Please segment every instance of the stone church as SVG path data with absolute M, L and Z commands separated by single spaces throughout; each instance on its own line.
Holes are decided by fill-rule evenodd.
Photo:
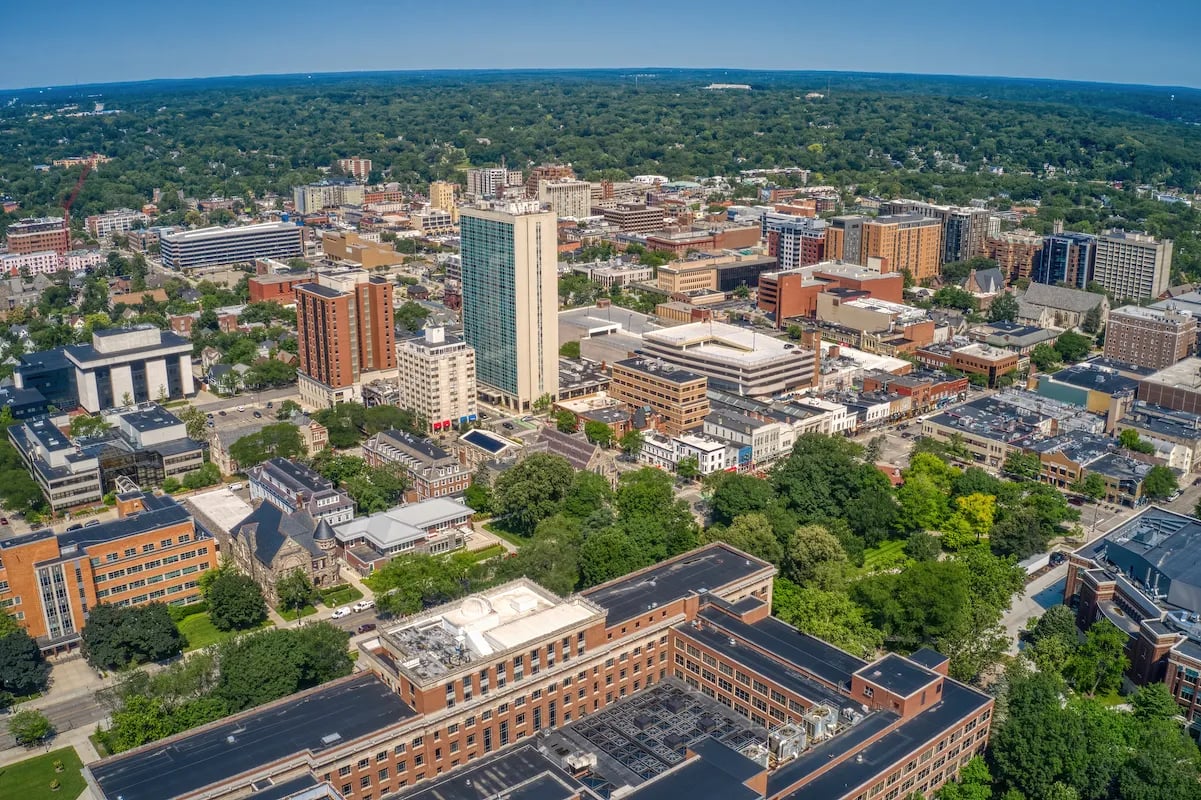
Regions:
M 279 603 L 275 593 L 276 581 L 299 567 L 319 590 L 338 584 L 339 566 L 335 551 L 336 543 L 333 528 L 324 520 L 317 520 L 305 510 L 285 512 L 270 503 L 261 502 L 253 512 L 230 530 L 230 547 L 232 558 L 241 571 L 251 576 L 261 588 L 268 603 L 274 607 Z

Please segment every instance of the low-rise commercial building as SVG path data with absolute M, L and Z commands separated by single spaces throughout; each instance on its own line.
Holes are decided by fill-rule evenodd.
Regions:
M 326 258 L 337 261 L 351 262 L 367 270 L 402 264 L 404 257 L 390 243 L 370 241 L 351 231 L 328 231 L 321 231 L 322 247 Z
M 200 600 L 198 577 L 218 564 L 216 549 L 210 533 L 197 524 L 189 512 L 170 498 L 131 492 L 117 497 L 118 519 L 60 532 L 49 528 L 0 540 L 0 608 L 18 621 L 38 642 L 43 651 L 54 652 L 78 645 L 90 609 L 101 603 L 126 606 L 157 602 L 179 605 Z
M 1002 377 L 1026 368 L 1030 359 L 1010 350 L 998 348 L 983 343 L 963 344 L 962 341 L 919 348 L 915 353 L 918 362 L 926 366 L 942 369 L 952 369 L 972 375 L 982 375 L 988 387 L 997 387 L 999 381 Z
M 1191 414 L 1201 414 L 1201 358 L 1189 357 L 1171 366 L 1140 378 L 1137 393 L 1138 400 L 1151 405 L 1156 405 Z
M 163 266 L 169 269 L 180 270 L 248 263 L 260 258 L 286 259 L 304 257 L 303 228 L 288 222 L 268 222 L 233 228 L 214 227 L 160 234 L 159 243 Z
M 623 232 L 632 233 L 649 233 L 662 229 L 665 221 L 664 208 L 657 206 L 649 206 L 643 203 L 619 203 L 612 207 L 601 207 L 600 212 L 605 222 Z
M 1119 435 L 1123 430 L 1131 429 L 1138 433 L 1141 440 L 1150 444 L 1155 448 L 1155 457 L 1164 461 L 1169 467 L 1187 475 L 1201 465 L 1201 416 L 1145 403 L 1141 401 L 1134 401 L 1124 415 L 1115 422 L 1114 435 Z
M 676 435 L 700 427 L 709 410 L 706 394 L 708 383 L 706 376 L 654 360 L 638 357 L 615 362 L 609 390 L 610 395 L 635 410 L 648 407 L 661 417 L 663 430 Z
M 281 274 L 267 274 L 251 276 L 248 280 L 249 303 L 264 302 L 274 302 L 286 307 L 294 307 L 296 304 L 295 287 L 313 282 L 313 273 L 305 272 L 294 273 L 290 272 Z
M 1039 374 L 1035 391 L 1040 395 L 1081 407 L 1096 414 L 1104 416 L 1107 422 L 1106 430 L 1112 432 L 1117 422 L 1134 403 L 1138 382 L 1119 373 L 1114 369 L 1090 362 L 1072 365 L 1052 374 Z
M 694 434 L 682 434 L 674 436 L 667 436 L 655 433 L 644 434 L 642 446 L 638 454 L 639 462 L 661 469 L 675 472 L 686 459 L 694 462 L 697 474 L 704 475 L 735 468 L 739 461 L 739 450 L 720 440 Z
M 813 350 L 748 329 L 723 323 L 712 322 L 687 324 L 645 333 L 643 337 L 646 355 L 707 377 L 711 386 L 751 397 L 768 397 L 814 385 L 818 374 L 817 367 L 818 354 Z

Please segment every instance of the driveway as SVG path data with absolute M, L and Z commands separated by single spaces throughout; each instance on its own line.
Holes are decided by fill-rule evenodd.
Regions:
M 1002 622 L 1010 639 L 1009 653 L 1016 654 L 1018 650 L 1018 635 L 1031 618 L 1041 616 L 1048 608 L 1062 603 L 1068 566 L 1065 562 L 1043 574 L 1027 585 L 1024 593 L 1014 599 L 1010 611 L 1003 615 Z

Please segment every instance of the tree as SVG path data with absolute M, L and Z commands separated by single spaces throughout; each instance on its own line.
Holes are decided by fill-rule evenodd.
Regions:
M 37 710 L 23 710 L 13 714 L 8 721 L 8 731 L 17 744 L 28 747 L 38 744 L 51 737 L 55 732 L 54 726 L 46 716 Z
M 1150 455 L 1155 453 L 1155 446 L 1149 442 L 1143 442 L 1138 431 L 1131 428 L 1120 431 L 1118 438 L 1121 446 L 1131 451 Z
M 903 550 L 906 556 L 916 561 L 933 561 L 939 558 L 941 551 L 941 542 L 939 538 L 924 532 L 918 531 L 911 534 L 906 541 Z
M 621 436 L 618 442 L 620 448 L 625 457 L 631 460 L 636 460 L 640 453 L 644 443 L 644 439 L 642 433 L 636 429 L 631 429 Z
M 636 570 L 649 562 L 645 553 L 640 552 L 633 539 L 622 530 L 612 528 L 594 534 L 585 538 L 579 549 L 579 561 L 582 586 L 587 587 L 596 585 Z
M 265 358 L 254 362 L 243 376 L 243 382 L 247 387 L 256 388 L 285 386 L 296 382 L 297 367 L 274 358 Z
M 579 359 L 581 356 L 581 349 L 580 342 L 575 340 L 563 343 L 559 351 L 560 356 L 572 359 Z
M 799 585 L 830 590 L 842 585 L 848 555 L 837 537 L 820 525 L 806 525 L 798 528 L 793 535 L 788 548 L 788 577 Z
M 0 693 L 21 696 L 43 691 L 47 688 L 50 668 L 43 658 L 38 644 L 16 620 L 4 613 L 0 613 Z
M 581 522 L 589 518 L 599 510 L 607 509 L 614 499 L 614 491 L 608 479 L 601 475 L 588 471 L 579 471 L 574 474 L 572 483 L 561 504 L 561 512 L 571 518 Z
M 865 620 L 863 612 L 845 593 L 798 586 L 784 577 L 774 581 L 772 606 L 774 615 L 804 632 L 842 648 L 861 658 L 870 659 L 879 651 L 883 640 L 882 634 Z
M 1175 473 L 1168 467 L 1161 465 L 1154 465 L 1144 477 L 1142 486 L 1144 495 L 1152 499 L 1163 499 L 1169 497 L 1178 490 L 1178 483 Z
M 1081 325 L 1081 329 L 1086 333 L 1095 335 L 1101 331 L 1102 321 L 1101 307 L 1099 303 L 1088 310 Z
M 1092 341 L 1089 337 L 1070 331 L 1066 331 L 1060 335 L 1053 348 L 1066 363 L 1075 363 L 1087 357 L 1092 347 Z
M 266 426 L 256 433 L 241 437 L 230 446 L 229 453 L 231 458 L 237 462 L 240 468 L 245 468 L 259 464 L 271 458 L 278 457 L 289 459 L 295 458 L 304 454 L 304 443 L 298 428 L 285 422 Z
M 1015 296 L 1008 292 L 1004 292 L 993 299 L 989 309 L 989 320 L 992 322 L 1012 322 L 1016 319 L 1019 312 L 1018 302 Z
M 305 625 L 294 631 L 296 645 L 302 654 L 301 667 L 301 688 L 315 686 L 348 674 L 352 671 L 353 663 L 348 649 L 350 634 L 327 622 Z
M 504 517 L 506 522 L 513 530 L 524 535 L 530 535 L 539 521 L 554 514 L 573 481 L 573 470 L 569 462 L 560 456 L 545 454 L 533 454 L 497 477 L 493 491 L 494 508 L 497 515 Z
M 197 407 L 190 405 L 186 405 L 181 409 L 174 412 L 177 417 L 185 423 L 186 433 L 189 438 L 199 441 L 205 441 L 207 437 L 207 415 Z
M 322 409 L 313 413 L 312 418 L 327 428 L 330 445 L 336 448 L 348 448 L 356 446 L 361 442 L 366 418 L 366 410 L 362 404 L 355 402 L 342 402 L 331 408 Z
M 978 310 L 978 300 L 969 292 L 957 286 L 944 286 L 936 291 L 931 299 L 937 307 L 958 309 L 969 313 Z
M 299 567 L 282 576 L 275 582 L 275 591 L 280 607 L 287 610 L 299 611 L 319 597 L 308 575 Z
M 1057 605 L 1050 608 L 1041 615 L 1030 630 L 1028 637 L 1028 646 L 1023 653 L 1042 671 L 1060 675 L 1077 645 L 1078 636 L 1074 614 L 1067 606 Z
M 700 475 L 699 460 L 696 456 L 689 456 L 680 459 L 676 465 L 676 474 L 682 479 L 686 481 L 692 481 Z
M 1142 723 L 1165 722 L 1173 720 L 1181 715 L 1181 709 L 1165 683 L 1159 682 L 1145 684 L 1139 688 L 1132 698 L 1131 703 L 1134 716 Z
M 1106 619 L 1100 619 L 1087 630 L 1084 643 L 1077 647 L 1065 666 L 1063 672 L 1069 683 L 1079 691 L 1087 694 L 1106 693 L 1117 689 L 1120 685 L 1122 675 L 1130 664 L 1125 652 L 1127 635 Z
M 607 448 L 612 444 L 614 434 L 612 428 L 604 422 L 595 420 L 590 420 L 585 423 L 584 432 L 588 441 L 601 446 Z
M 561 514 L 541 521 L 535 530 L 533 537 L 512 555 L 499 560 L 495 568 L 497 580 L 502 582 L 520 577 L 525 577 L 564 597 L 574 591 L 580 579 L 578 555 L 582 539 L 578 522 Z
M 287 420 L 292 418 L 295 414 L 304 412 L 302 408 L 295 400 L 286 399 L 281 403 L 277 411 L 276 417 L 280 420 Z
M 221 631 L 244 630 L 260 626 L 267 617 L 267 607 L 260 588 L 250 577 L 230 570 L 225 570 L 210 585 L 206 596 L 210 607 L 210 616 L 214 626 Z
M 419 303 L 409 300 L 395 310 L 394 319 L 397 325 L 412 333 L 421 330 L 425 320 L 431 312 Z
M 545 393 L 532 402 L 532 408 L 534 412 L 539 414 L 544 413 L 549 410 L 553 403 L 553 398 L 549 393 Z
M 1074 492 L 1094 502 L 1095 502 L 1105 497 L 1107 490 L 1104 478 L 1098 473 L 1088 472 L 1082 478 L 1072 484 L 1070 488 Z
M 296 645 L 296 631 L 292 629 L 263 631 L 228 640 L 219 648 L 220 676 L 214 693 L 226 703 L 231 712 L 247 709 L 296 692 L 301 689 L 304 655 Z
M 81 414 L 72 418 L 70 425 L 70 435 L 74 438 L 84 438 L 102 435 L 111 427 L 102 417 Z
M 726 529 L 711 528 L 707 533 L 732 546 L 770 563 L 778 565 L 784 560 L 784 549 L 774 532 L 770 522 L 766 516 L 760 513 L 751 513 L 736 518 Z
M 977 543 L 991 531 L 995 514 L 996 500 L 995 496 L 976 493 L 955 498 L 956 510 L 943 526 L 943 544 L 947 549 L 956 550 L 973 543 Z
M 1042 343 L 1035 346 L 1030 354 L 1030 361 L 1040 372 L 1052 372 L 1060 365 L 1060 353 L 1052 346 L 1046 343 Z
M 113 670 L 133 665 L 166 659 L 181 652 L 185 643 L 174 623 L 166 606 L 160 603 L 152 603 L 141 606 L 121 607 L 102 603 L 92 608 L 82 635 L 82 650 L 89 663 L 99 669 Z
M 377 405 L 364 411 L 362 425 L 365 433 L 369 436 L 388 430 L 400 430 L 419 436 L 423 435 L 426 429 L 426 421 L 420 418 L 416 412 L 390 405 Z
M 992 777 L 983 758 L 976 755 L 959 772 L 957 782 L 945 783 L 936 796 L 938 800 L 989 800 L 993 797 L 992 788 Z
M 565 409 L 561 409 L 555 413 L 555 422 L 557 430 L 563 433 L 574 433 L 578 431 L 579 425 L 578 419 L 574 413 Z
M 186 473 L 181 482 L 183 488 L 191 490 L 214 485 L 221 481 L 221 476 L 219 468 L 215 464 L 208 462 L 197 469 Z
M 744 514 L 763 511 L 773 504 L 776 499 L 771 483 L 747 474 L 732 472 L 720 472 L 707 477 L 706 481 L 712 493 L 710 508 L 715 524 L 728 525 L 736 518 Z

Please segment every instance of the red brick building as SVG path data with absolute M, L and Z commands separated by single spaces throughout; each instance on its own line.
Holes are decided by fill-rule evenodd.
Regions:
M 375 676 L 356 676 L 91 765 L 87 771 L 101 798 L 191 797 L 244 797 L 251 783 L 268 775 L 327 783 L 348 800 L 375 799 L 424 780 L 440 786 L 468 775 L 492 777 L 430 797 L 502 796 L 543 772 L 500 774 L 475 767 L 524 752 L 522 739 L 534 740 L 563 765 L 554 797 L 581 797 L 559 781 L 579 779 L 646 799 L 677 775 L 668 765 L 718 757 L 727 768 L 710 782 L 750 788 L 715 796 L 777 798 L 800 795 L 835 800 L 932 794 L 988 743 L 993 699 L 947 677 L 947 659 L 931 650 L 864 661 L 769 617 L 774 567 L 718 542 L 564 599 L 523 578 L 401 620 L 361 646 L 359 663 Z M 614 767 L 630 740 L 652 741 L 634 751 L 678 754 L 632 775 Z M 239 741 L 239 759 L 199 759 L 191 756 L 229 741 Z M 298 740 L 263 735 L 283 718 L 298 731 Z M 760 749 L 766 753 L 760 762 L 747 757 Z M 174 755 L 165 767 L 162 752 Z
M 295 287 L 312 282 L 313 278 L 311 274 L 307 273 L 300 275 L 291 273 L 273 275 L 269 274 L 252 276 L 248 279 L 249 299 L 250 303 L 263 302 L 275 302 L 285 306 L 292 306 L 296 304 Z

